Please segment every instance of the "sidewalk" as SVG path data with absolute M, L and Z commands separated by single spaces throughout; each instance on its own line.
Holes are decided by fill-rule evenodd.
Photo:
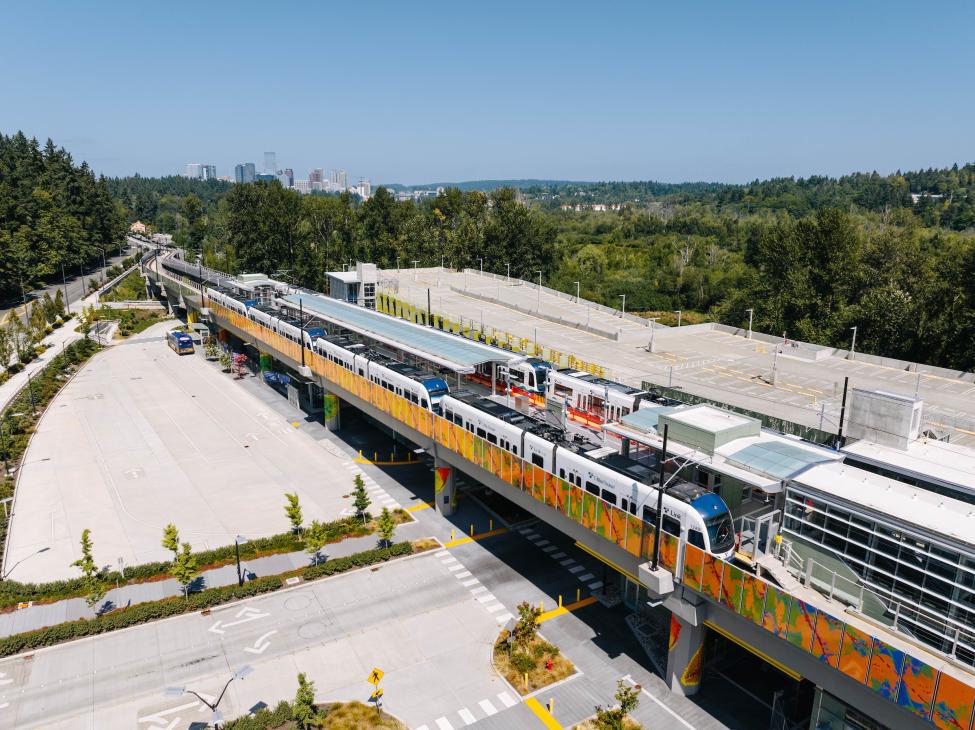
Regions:
M 68 313 L 72 316 L 61 327 L 45 337 L 42 342 L 49 346 L 47 350 L 29 363 L 23 370 L 15 374 L 0 386 L 0 412 L 4 409 L 20 390 L 28 384 L 28 376 L 33 374 L 46 367 L 55 356 L 61 353 L 65 346 L 83 338 L 83 333 L 78 332 L 77 328 L 79 323 L 76 316 L 84 306 L 97 304 L 99 294 L 101 289 L 90 294 L 82 300 L 73 301 L 68 308 Z
M 83 618 L 94 618 L 99 612 L 183 594 L 182 588 L 175 578 L 129 585 L 108 591 L 103 600 L 93 608 L 89 608 L 84 598 L 73 598 L 0 614 L 0 636 L 7 636 Z M 303 551 L 299 551 L 240 561 L 245 580 L 278 574 L 307 567 L 313 564 L 313 556 Z M 376 535 L 346 539 L 326 546 L 321 552 L 322 559 L 328 560 L 375 548 L 379 542 Z M 202 572 L 192 585 L 193 591 L 235 584 L 237 580 L 236 563 Z M 425 536 L 427 531 L 418 521 L 397 526 L 393 541 L 414 540 Z

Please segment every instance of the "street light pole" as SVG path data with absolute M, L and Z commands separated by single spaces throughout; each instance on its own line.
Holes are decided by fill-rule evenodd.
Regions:
M 620 296 L 622 300 L 621 316 L 625 316 L 625 307 L 626 295 L 622 294 L 618 296 Z
M 754 309 L 750 308 L 746 310 L 749 314 L 749 321 L 747 338 L 750 339 L 752 338 L 752 333 L 753 315 Z
M 579 281 L 575 281 L 576 289 L 577 290 L 576 297 L 576 303 L 580 303 L 580 283 Z
M 62 271 L 62 275 L 63 289 L 65 297 L 65 300 L 64 304 L 67 311 L 70 305 L 70 301 L 67 288 L 66 281 L 66 277 L 65 270 L 63 262 L 61 264 Z
M 506 270 L 507 268 L 506 281 L 510 283 L 510 263 L 506 261 Z
M 857 333 L 857 326 L 853 326 L 851 329 L 853 333 L 850 354 L 850 359 L 852 360 L 854 359 L 856 339 Z
M 247 543 L 248 539 L 239 535 L 235 536 L 235 552 L 238 582 L 239 587 L 243 585 L 243 576 L 241 568 L 239 547 L 241 543 Z
M 539 277 L 539 281 L 537 295 L 537 311 L 540 312 L 540 299 L 542 283 L 542 270 L 537 271 Z
M 662 530 L 662 507 L 665 477 L 665 466 L 667 449 L 669 424 L 664 425 L 663 441 L 659 465 L 659 480 L 657 502 L 656 527 L 655 526 L 653 556 L 651 570 L 655 571 L 658 567 L 659 559 Z
M 478 257 L 479 263 L 479 271 L 480 275 L 483 275 L 483 259 L 482 257 Z
M 682 310 L 675 310 L 678 316 L 677 327 L 681 327 L 681 320 Z

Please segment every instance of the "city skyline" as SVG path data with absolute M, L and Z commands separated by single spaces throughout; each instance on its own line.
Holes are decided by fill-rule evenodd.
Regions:
M 518 6 L 515 25 L 503 9 L 469 7 L 445 14 L 433 8 L 389 7 L 379 17 L 360 7 L 274 9 L 217 3 L 193 7 L 196 23 L 209 29 L 208 49 L 239 49 L 241 38 L 266 38 L 271 27 L 286 35 L 290 48 L 319 48 L 295 64 L 292 53 L 205 52 L 185 31 L 179 10 L 148 7 L 139 17 L 116 13 L 99 4 L 53 8 L 41 3 L 10 6 L 5 20 L 17 29 L 0 50 L 0 59 L 20 70 L 5 81 L 0 130 L 53 139 L 104 175 L 164 175 L 202 157 L 228 176 L 238 162 L 253 160 L 262 167 L 261 151 L 273 149 L 295 169 L 315 169 L 338 148 L 345 169 L 363 171 L 375 182 L 415 183 L 485 179 L 640 180 L 746 182 L 758 178 L 938 167 L 975 160 L 975 142 L 968 129 L 975 98 L 959 91 L 972 86 L 972 66 L 966 55 L 975 5 L 950 2 L 935 14 L 914 3 L 885 3 L 881 13 L 867 4 L 822 3 L 769 9 L 764 3 L 709 4 L 697 9 L 626 4 L 609 13 L 553 12 L 548 6 Z M 36 95 L 57 78 L 59 94 Z

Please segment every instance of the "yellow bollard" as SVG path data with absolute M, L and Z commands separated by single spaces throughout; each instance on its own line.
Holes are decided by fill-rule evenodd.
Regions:
M 493 531 L 493 519 L 489 519 L 489 531 Z
M 540 605 L 539 606 L 540 612 L 544 613 L 544 605 L 543 601 L 540 601 Z
M 563 604 L 563 598 L 561 594 L 559 594 L 558 599 L 558 607 L 561 608 L 562 608 Z
M 362 450 L 360 449 L 358 453 L 359 454 L 359 458 L 362 459 Z
M 473 537 L 474 533 L 474 526 L 472 523 L 470 526 L 470 536 Z
M 528 672 L 524 673 L 524 687 L 527 692 L 528 686 Z
M 550 715 L 553 714 L 554 710 L 554 698 L 550 698 L 548 705 L 548 711 Z
M 576 602 L 578 603 L 581 599 L 581 588 L 577 588 L 577 595 Z
M 450 540 L 453 541 L 454 541 L 454 530 L 452 527 L 451 531 L 451 535 Z
M 374 457 L 373 462 L 378 461 L 378 452 L 374 452 Z

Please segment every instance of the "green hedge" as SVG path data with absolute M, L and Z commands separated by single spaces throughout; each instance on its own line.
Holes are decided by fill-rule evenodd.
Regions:
M 87 589 L 81 577 L 73 579 L 47 582 L 41 584 L 0 581 L 0 608 L 8 607 L 22 601 L 48 602 L 86 595 Z M 305 549 L 300 537 L 293 533 L 284 533 L 262 538 L 255 538 L 240 546 L 241 559 L 251 559 L 261 554 L 295 552 Z M 168 575 L 171 567 L 171 562 L 152 562 L 125 568 L 124 578 L 118 571 L 105 572 L 101 577 L 106 586 L 122 585 Z M 370 533 L 357 518 L 351 517 L 327 523 L 329 541 L 336 541 L 349 536 L 360 536 Z M 231 562 L 235 560 L 234 545 L 230 545 L 194 553 L 200 566 Z M 4 536 L 6 528 L 4 524 L 0 529 L 0 537 Z M 0 482 L 0 494 L 7 497 L 3 494 L 4 485 Z
M 213 588 L 190 594 L 188 598 L 176 597 L 138 604 L 89 619 L 81 619 L 10 636 L 0 639 L 0 657 L 6 656 L 75 639 L 99 634 L 155 620 L 186 613 L 200 611 L 224 603 L 275 591 L 283 587 L 283 579 L 292 573 L 262 577 L 239 586 L 235 585 Z M 412 544 L 407 542 L 396 544 L 389 548 L 369 550 L 304 569 L 301 574 L 307 580 L 343 572 L 356 568 L 386 561 L 391 558 L 413 553 Z

